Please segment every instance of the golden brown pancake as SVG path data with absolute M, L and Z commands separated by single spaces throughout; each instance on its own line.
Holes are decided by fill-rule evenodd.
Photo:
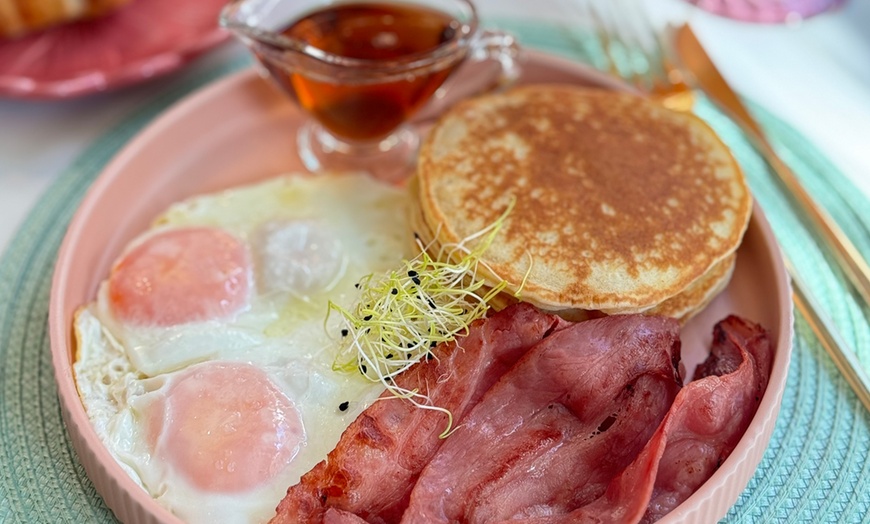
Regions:
M 699 312 L 708 305 L 710 301 L 724 289 L 730 281 L 736 262 L 736 253 L 733 253 L 714 266 L 704 276 L 677 295 L 668 299 L 647 311 L 646 313 L 674 317 L 684 322 Z
M 579 321 L 603 315 L 628 314 L 639 313 L 663 315 L 676 318 L 683 324 L 708 305 L 729 283 L 736 263 L 736 252 L 729 255 L 715 265 L 706 273 L 679 293 L 652 307 L 640 309 L 608 310 L 598 312 L 574 309 L 551 310 L 568 320 Z M 434 241 L 435 235 L 426 223 L 419 207 L 419 201 L 416 197 L 419 193 L 419 187 L 416 177 L 409 179 L 409 189 L 412 196 L 412 203 L 410 210 L 409 223 L 414 233 L 413 246 L 416 251 L 421 246 L 427 248 L 430 256 L 437 257 L 441 246 Z M 520 301 L 521 297 L 517 297 L 508 292 L 501 292 L 489 302 L 497 311 Z M 488 288 L 501 282 L 491 280 Z
M 717 263 L 706 273 L 679 293 L 652 307 L 643 309 L 637 309 L 629 308 L 623 309 L 603 310 L 602 312 L 609 315 L 641 313 L 666 315 L 676 318 L 681 318 L 697 310 L 700 304 L 705 304 L 728 284 L 732 275 L 736 260 L 736 253 L 732 253 Z
M 627 94 L 554 85 L 524 87 L 463 102 L 452 109 L 436 124 L 421 150 L 417 173 L 421 216 L 430 232 L 438 231 L 437 244 L 460 242 L 497 220 L 513 200 L 516 205 L 484 258 L 494 281 L 505 279 L 514 290 L 528 273 L 521 299 L 550 310 L 648 310 L 679 294 L 734 252 L 741 240 L 751 213 L 751 198 L 744 177 L 728 149 L 704 122 L 693 115 L 671 111 L 642 98 Z

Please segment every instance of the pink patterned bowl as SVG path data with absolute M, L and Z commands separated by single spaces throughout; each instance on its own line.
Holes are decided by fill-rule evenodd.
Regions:
M 104 170 L 89 191 L 68 228 L 57 259 L 51 293 L 49 318 L 52 358 L 63 415 L 77 454 L 96 488 L 119 519 L 128 524 L 178 523 L 178 519 L 157 503 L 122 470 L 99 439 L 78 396 L 72 370 L 75 348 L 72 323 L 75 310 L 95 297 L 98 286 L 125 245 L 170 204 L 199 193 L 215 191 L 285 173 L 304 170 L 294 147 L 294 135 L 306 116 L 279 91 L 263 81 L 252 68 L 218 82 L 189 97 L 158 118 L 124 148 Z M 764 325 L 770 332 L 775 352 L 770 382 L 752 422 L 728 459 L 698 491 L 663 519 L 660 524 L 716 522 L 728 512 L 753 475 L 771 438 L 786 380 L 792 342 L 792 308 L 789 283 L 776 241 L 762 211 L 757 206 L 739 252 L 732 282 L 704 311 L 687 323 L 681 334 L 683 360 L 689 370 L 705 358 L 711 343 L 713 325 L 732 312 Z M 537 52 L 526 51 L 519 83 L 567 83 L 607 89 L 626 90 L 626 86 L 606 75 L 569 61 Z M 458 88 L 474 83 L 476 76 L 473 67 L 457 76 Z
M 105 17 L 94 20 L 75 22 L 13 40 L 0 40 L 0 96 L 42 99 L 70 98 L 121 87 L 159 76 L 177 69 L 201 53 L 226 40 L 229 34 L 218 27 L 218 15 L 226 0 L 133 0 L 130 4 Z

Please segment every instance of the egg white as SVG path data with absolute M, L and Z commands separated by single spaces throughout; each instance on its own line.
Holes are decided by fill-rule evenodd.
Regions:
M 383 387 L 356 374 L 340 374 L 331 368 L 336 355 L 337 321 L 324 325 L 328 300 L 348 308 L 356 298 L 355 283 L 366 274 L 394 269 L 408 253 L 407 192 L 375 181 L 363 175 L 291 175 L 174 204 L 132 246 L 163 229 L 196 226 L 218 227 L 230 233 L 249 246 L 254 264 L 250 306 L 230 319 L 212 320 L 163 328 L 127 326 L 113 315 L 105 281 L 95 301 L 78 311 L 75 322 L 78 350 L 74 371 L 82 400 L 97 433 L 127 473 L 157 500 L 188 522 L 261 522 L 269 519 L 287 488 L 298 481 L 300 476 L 326 457 L 348 424 L 381 393 Z M 293 462 L 268 484 L 245 493 L 219 494 L 201 492 L 176 474 L 170 465 L 157 460 L 144 437 L 143 423 L 151 406 L 187 366 L 206 361 L 246 362 L 260 367 L 297 407 L 307 436 Z M 347 410 L 338 407 L 348 401 Z

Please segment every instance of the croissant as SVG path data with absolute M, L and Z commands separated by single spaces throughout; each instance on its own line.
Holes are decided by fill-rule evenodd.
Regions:
M 14 37 L 62 23 L 80 19 L 100 16 L 130 1 L 131 0 L 0 0 L 0 37 Z

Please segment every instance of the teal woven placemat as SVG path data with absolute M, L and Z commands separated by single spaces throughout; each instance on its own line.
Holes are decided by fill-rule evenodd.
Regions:
M 92 144 L 41 198 L 0 260 L 0 523 L 101 523 L 115 520 L 81 468 L 63 425 L 51 367 L 47 322 L 48 301 L 53 265 L 65 228 L 89 185 L 116 152 L 159 113 L 194 89 L 248 63 L 241 61 L 222 65 L 201 76 L 175 78 L 146 105 Z M 724 522 L 791 522 L 870 523 L 870 414 L 860 404 L 803 321 L 798 316 L 792 362 L 778 420 L 768 449 L 751 483 L 727 515 Z M 702 99 L 696 111 L 713 125 L 737 156 L 782 245 L 845 338 L 857 350 L 866 367 L 870 368 L 870 330 L 866 314 L 846 289 L 842 275 L 829 267 L 828 256 L 806 232 L 765 166 L 734 125 Z M 810 190 L 843 227 L 866 257 L 870 255 L 870 202 L 828 160 L 796 132 L 758 106 L 753 108 L 764 128 L 771 133 L 783 155 Z M 550 27 L 528 27 L 513 27 L 525 46 L 537 47 L 597 65 L 602 61 L 593 44 Z

